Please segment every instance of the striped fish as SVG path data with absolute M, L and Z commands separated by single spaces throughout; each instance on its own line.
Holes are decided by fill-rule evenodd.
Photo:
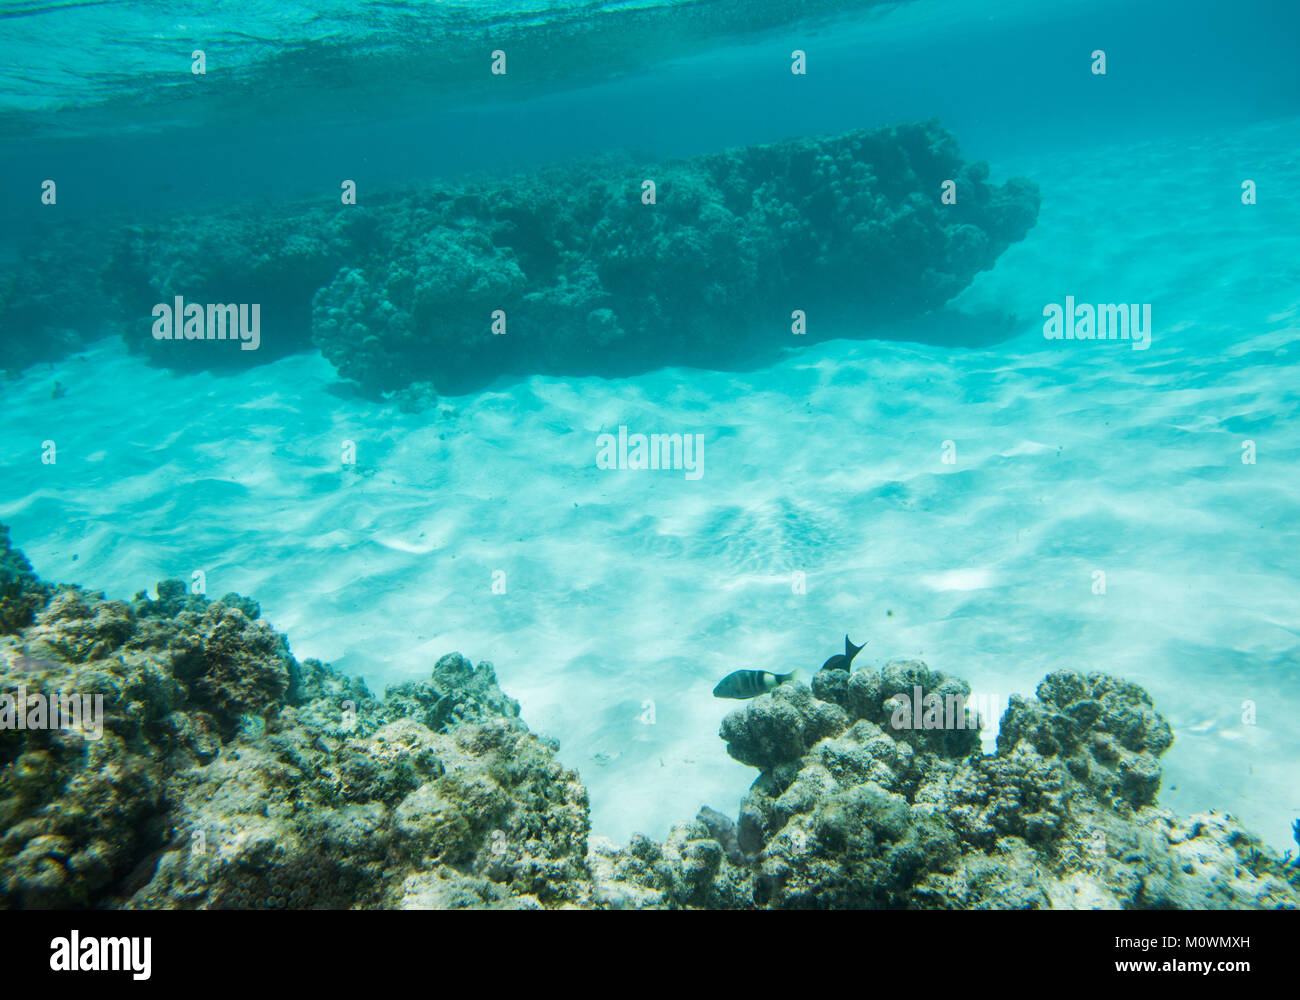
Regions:
M 798 670 L 785 674 L 779 674 L 758 670 L 738 670 L 726 676 L 713 690 L 713 695 L 720 698 L 741 699 L 750 699 L 772 691 L 779 685 L 795 680 Z

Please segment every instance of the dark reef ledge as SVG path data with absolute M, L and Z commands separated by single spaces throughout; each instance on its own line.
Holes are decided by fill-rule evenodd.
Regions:
M 0 344 L 11 368 L 65 353 L 109 328 L 158 363 L 180 369 L 245 366 L 315 347 L 344 375 L 372 396 L 427 382 L 439 393 L 471 392 L 503 374 L 626 374 L 671 365 L 753 367 L 784 347 L 835 336 L 870 336 L 874 327 L 933 311 L 955 296 L 1035 224 L 1040 203 L 1036 184 L 1017 178 L 992 186 L 986 163 L 962 161 L 953 135 L 930 122 L 785 141 L 655 164 L 611 155 L 516 176 L 471 178 L 398 194 L 360 190 L 358 205 L 247 206 L 230 212 L 114 226 L 99 234 L 53 228 L 42 232 L 16 269 L 0 280 Z M 258 303 L 261 317 L 261 348 L 245 352 L 224 341 L 154 341 L 151 309 L 180 295 L 187 303 Z M 807 314 L 807 336 L 792 334 L 792 313 Z M 941 203 L 946 181 L 955 183 L 955 204 Z M 642 203 L 645 181 L 654 181 L 655 204 Z
M 1004 716 L 996 754 L 983 756 L 973 731 L 891 731 L 892 696 L 914 690 L 965 696 L 966 684 L 913 662 L 818 675 L 812 688 L 792 684 L 727 716 L 721 734 L 732 756 L 761 770 L 735 821 L 706 808 L 659 843 L 638 835 L 623 849 L 589 835 L 588 796 L 577 775 L 555 761 L 556 743 L 531 734 L 488 666 L 445 655 L 425 681 L 395 686 L 378 700 L 361 684 L 314 660 L 298 662 L 252 601 L 232 594 L 213 602 L 164 581 L 157 600 L 110 601 L 77 587 L 43 585 L 0 526 L 0 691 L 102 693 L 104 730 L 97 741 L 75 731 L 0 728 L 0 907 L 718 907 L 1025 907 L 1300 907 L 1300 873 L 1227 816 L 1211 813 L 1182 820 L 1156 805 L 1160 757 L 1173 738 L 1142 689 L 1109 676 L 1060 671 L 1043 680 L 1034 699 L 1014 699 Z

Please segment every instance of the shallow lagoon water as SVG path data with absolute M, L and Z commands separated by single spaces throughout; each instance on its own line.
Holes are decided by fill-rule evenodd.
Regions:
M 506 169 L 594 149 L 636 144 L 668 155 L 937 113 L 971 155 L 990 158 L 995 179 L 1027 175 L 1043 189 L 1039 224 L 943 312 L 871 340 L 829 339 L 739 373 L 667 368 L 624 379 L 537 377 L 508 380 L 416 415 L 358 397 L 313 353 L 228 375 L 181 375 L 148 366 L 113 338 L 5 383 L 0 516 L 42 575 L 127 596 L 150 581 L 205 571 L 210 593 L 251 593 L 300 657 L 314 656 L 364 676 L 373 688 L 420 676 L 447 650 L 491 661 L 532 727 L 555 737 L 590 789 L 594 832 L 623 841 L 636 829 L 656 836 L 704 802 L 731 814 L 754 772 L 727 758 L 716 732 L 728 705 L 708 693 L 733 668 L 814 669 L 850 635 L 868 644 L 859 665 L 916 656 L 1003 701 L 1059 667 L 1112 672 L 1146 686 L 1176 731 L 1160 801 L 1178 811 L 1227 810 L 1283 849 L 1297 812 L 1300 698 L 1296 365 L 1300 342 L 1300 212 L 1282 193 L 1300 189 L 1296 79 L 1263 79 L 1281 32 L 1265 33 L 1257 65 L 1241 55 L 1241 36 L 1223 36 L 1225 86 L 1196 55 L 1230 15 L 1287 17 L 1277 5 L 1209 5 L 1159 52 L 1134 43 L 1168 29 L 1168 4 L 1061 8 L 1057 26 L 1099 22 L 1131 29 L 1129 53 L 1147 51 L 1145 88 L 1116 80 L 1137 103 L 1127 118 L 1115 94 L 1091 105 L 1080 81 L 1026 92 L 1023 71 L 994 78 L 983 95 L 964 85 L 1044 26 L 1024 5 L 914 4 L 825 40 L 831 102 L 786 100 L 739 85 L 790 41 L 770 34 L 598 85 L 438 111 L 439 128 L 412 142 L 424 116 L 298 132 L 284 146 L 253 130 L 264 151 L 295 151 L 236 163 L 167 136 L 145 138 L 68 197 L 70 211 L 93 213 L 107 190 L 144 207 L 218 201 L 276 182 L 295 196 L 338 170 L 322 153 L 359 134 L 376 183 L 469 169 Z M 1150 345 L 1045 341 L 1041 309 L 1065 299 L 1151 303 L 1156 332 Z M 705 475 L 596 468 L 597 435 L 618 431 L 702 434 Z M 27 177 L 29 149 L 67 165 L 100 139 L 76 136 L 10 149 L 0 174 Z M 689 116 L 686 98 L 709 59 L 717 116 Z M 39 463 L 41 441 L 59 438 L 58 466 Z M 1258 182 L 1259 205 L 1240 203 L 1242 179 Z M 339 467 L 346 441 L 357 448 L 356 470 Z M 250 138 L 213 135 L 217 150 Z M 25 201 L 14 228 L 34 224 Z
M 1090 167 L 1048 155 L 998 165 L 1041 182 L 1044 206 L 1037 228 L 942 314 L 903 332 L 920 340 L 828 340 L 743 374 L 669 368 L 626 379 L 521 378 L 414 415 L 351 397 L 322 358 L 303 354 L 233 376 L 176 375 L 147 366 L 112 340 L 5 386 L 7 495 L 0 512 L 41 573 L 130 597 L 121 584 L 206 572 L 209 591 L 252 593 L 295 650 L 363 675 L 373 687 L 420 676 L 446 650 L 491 660 L 533 727 L 562 740 L 562 757 L 591 789 L 594 831 L 622 841 L 637 829 L 655 836 L 703 802 L 733 812 L 753 773 L 726 757 L 715 733 L 730 704 L 709 697 L 717 678 L 737 667 L 814 670 L 849 634 L 869 643 L 858 663 L 917 656 L 1004 701 L 1058 667 L 1106 670 L 1144 685 L 1175 729 L 1161 800 L 1177 810 L 1225 809 L 1284 849 L 1295 812 L 1300 686 L 1295 587 L 1300 497 L 1294 488 L 1300 307 L 1296 208 L 1249 209 L 1231 195 L 1243 162 L 1266 191 L 1300 185 L 1300 162 L 1286 146 L 1300 122 L 1285 121 L 1114 148 Z M 1048 342 L 1038 310 L 1069 293 L 1080 301 L 1149 300 L 1157 333 L 1145 352 L 1123 342 Z M 703 434 L 704 473 L 597 469 L 597 436 L 622 426 L 634 432 Z M 944 343 L 949 328 L 1003 339 L 976 349 Z M 40 465 L 39 442 L 58 432 L 59 465 Z M 344 441 L 356 442 L 357 471 L 339 469 Z M 1245 440 L 1255 441 L 1257 464 L 1242 464 Z M 791 592 L 794 572 L 806 574 L 806 594 Z M 493 594 L 493 572 L 504 571 L 505 594 Z M 1118 176 L 1111 162 L 1139 165 Z

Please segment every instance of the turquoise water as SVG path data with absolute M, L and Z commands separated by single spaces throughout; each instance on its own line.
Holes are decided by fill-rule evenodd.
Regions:
M 1175 731 L 1160 801 L 1178 811 L 1227 810 L 1281 849 L 1300 810 L 1299 494 L 1300 210 L 1300 11 L 1288 3 L 1109 3 L 947 2 L 810 4 L 811 24 L 755 1 L 748 21 L 726 4 L 661 4 L 700 10 L 689 31 L 649 4 L 227 4 L 214 16 L 186 4 L 3 5 L 0 179 L 11 262 L 48 221 L 38 182 L 58 177 L 60 222 L 120 213 L 141 219 L 311 197 L 335 204 L 339 177 L 359 177 L 363 192 L 477 171 L 510 171 L 626 148 L 657 158 L 934 117 L 999 181 L 1024 175 L 1042 190 L 1038 224 L 943 310 L 856 339 L 871 319 L 836 318 L 834 336 L 733 371 L 661 366 L 626 377 L 519 374 L 413 414 L 350 389 L 315 350 L 215 373 L 157 368 L 112 335 L 17 372 L 3 386 L 0 515 L 42 576 L 126 597 L 157 579 L 205 571 L 210 593 L 251 593 L 296 652 L 364 676 L 373 688 L 420 676 L 449 649 L 492 662 L 532 728 L 554 736 L 591 791 L 593 831 L 623 841 L 636 829 L 657 836 L 705 802 L 731 814 L 754 773 L 725 756 L 716 731 L 729 705 L 709 693 L 733 668 L 814 669 L 848 633 L 868 645 L 858 664 L 916 656 L 1003 702 L 1059 667 L 1112 672 L 1146 686 Z M 703 435 L 704 475 L 597 468 L 597 435 L 622 427 Z M 1066 300 L 1151 304 L 1151 345 L 1044 339 L 1043 307 Z M 509 38 L 518 80 L 494 88 L 447 54 L 480 29 Z M 192 45 L 218 66 L 195 93 L 188 62 Z M 339 470 L 340 441 L 358 443 L 358 468 Z M 808 77 L 789 74 L 791 48 L 809 51 Z M 36 334 L 13 326 L 0 330 L 0 349 Z M 58 438 L 58 465 L 40 463 L 41 441 Z M 1088 72 L 1093 48 L 1108 51 L 1107 76 Z M 1257 183 L 1258 204 L 1241 203 L 1244 179 Z

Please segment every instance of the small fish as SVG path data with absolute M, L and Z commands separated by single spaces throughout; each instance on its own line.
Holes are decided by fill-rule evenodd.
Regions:
M 826 661 L 821 668 L 821 670 L 835 669 L 850 670 L 852 661 L 866 644 L 859 646 L 854 646 L 846 633 L 845 640 L 845 654 L 837 654 Z
M 797 677 L 798 670 L 785 674 L 779 674 L 758 670 L 738 670 L 726 676 L 713 690 L 713 695 L 720 698 L 743 699 L 750 699 L 772 691 L 778 686 L 793 680 Z

